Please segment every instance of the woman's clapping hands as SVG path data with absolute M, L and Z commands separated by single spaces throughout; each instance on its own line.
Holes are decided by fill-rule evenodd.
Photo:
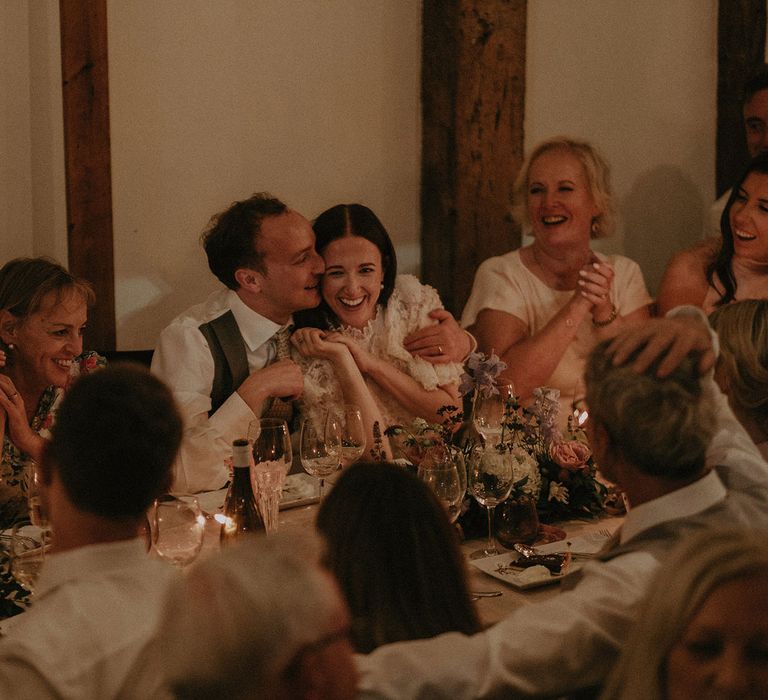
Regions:
M 578 293 L 592 304 L 592 315 L 594 320 L 598 322 L 605 321 L 613 312 L 614 307 L 611 297 L 611 291 L 615 273 L 611 265 L 598 259 L 593 256 L 592 260 L 579 270 Z

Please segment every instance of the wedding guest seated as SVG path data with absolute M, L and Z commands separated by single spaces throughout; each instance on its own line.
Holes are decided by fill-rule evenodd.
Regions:
M 748 77 L 743 87 L 742 111 L 744 135 L 750 159 L 762 153 L 768 153 L 768 65 L 763 64 L 758 70 Z M 733 190 L 729 189 L 714 203 L 710 210 L 711 229 L 719 238 L 722 213 Z
M 599 341 L 615 336 L 627 324 L 649 318 L 649 296 L 638 264 L 620 255 L 607 256 L 590 250 L 590 239 L 612 235 L 616 223 L 608 165 L 591 144 L 566 137 L 556 137 L 538 144 L 527 158 L 515 182 L 513 216 L 534 236 L 531 244 L 483 262 L 476 272 L 473 288 L 462 315 L 462 324 L 476 336 L 480 350 L 487 354 L 494 352 L 507 364 L 506 378 L 513 381 L 516 392 L 527 401 L 535 388 L 546 385 L 560 390 L 562 423 L 570 413 L 587 356 Z
M 732 409 L 764 457 L 768 458 L 768 299 L 762 300 L 747 300 L 720 307 L 710 315 L 710 323 L 718 333 L 720 344 L 720 353 L 715 372 L 715 378 L 722 390 L 728 397 Z
M 34 603 L 28 611 L 8 622 L 0 644 L 0 698 L 72 698 L 101 700 L 114 697 L 140 650 L 150 637 L 158 620 L 163 594 L 175 575 L 173 567 L 147 556 L 145 540 L 136 535 L 153 500 L 167 489 L 171 476 L 171 467 L 181 439 L 182 423 L 168 388 L 143 369 L 117 365 L 82 378 L 67 392 L 40 463 L 42 504 L 52 527 L 53 543 L 35 587 Z
M 289 337 L 293 313 L 319 305 L 319 282 L 324 269 L 323 261 L 315 250 L 315 234 L 306 218 L 266 192 L 238 201 L 212 218 L 202 239 L 210 269 L 224 286 L 177 317 L 161 333 L 152 361 L 152 370 L 171 387 L 185 421 L 185 436 L 175 470 L 175 491 L 192 492 L 221 488 L 228 479 L 226 460 L 230 457 L 232 440 L 247 435 L 249 422 L 261 416 L 290 417 L 290 401 L 299 397 L 304 389 L 300 367 L 290 359 Z M 460 338 L 468 352 L 468 342 L 448 312 L 439 319 L 439 337 Z M 431 353 L 432 339 L 427 331 L 410 338 L 409 351 Z M 456 344 L 438 340 L 455 351 Z M 446 359 L 436 355 L 435 361 Z
M 768 697 L 768 613 L 764 604 L 768 596 L 768 547 L 764 534 L 731 529 L 720 532 L 707 532 L 690 540 L 660 570 L 637 617 L 637 622 L 628 638 L 623 652 L 601 696 L 601 700 L 689 700 L 693 698 L 710 698 L 744 700 Z
M 82 335 L 87 319 L 87 308 L 94 303 L 94 294 L 89 283 L 72 275 L 60 265 L 46 258 L 18 258 L 8 262 L 0 270 L 0 440 L 2 447 L 0 458 L 0 530 L 29 519 L 28 487 L 33 475 L 33 465 L 40 459 L 64 391 L 77 376 L 104 364 L 104 359 L 91 352 L 83 354 Z M 0 619 L 22 611 L 28 600 L 28 592 L 15 582 L 9 571 L 8 557 L 0 550 Z
M 206 560 L 189 571 L 168 594 L 158 632 L 120 697 L 132 700 L 173 697 L 182 700 L 207 700 L 214 698 L 281 700 L 347 700 L 356 697 L 356 673 L 350 641 L 350 618 L 334 580 L 317 561 L 318 542 L 311 548 L 278 537 L 255 537 Z
M 768 260 L 768 224 L 764 220 L 764 203 L 768 197 L 768 153 L 761 153 L 750 163 L 734 188 L 722 215 L 719 238 L 711 238 L 676 254 L 669 263 L 660 284 L 657 301 L 659 313 L 664 313 L 678 304 L 690 304 L 702 307 L 707 315 L 717 308 L 736 300 L 768 298 L 768 275 L 765 271 Z
M 623 487 L 632 505 L 620 530 L 601 553 L 561 584 L 562 592 L 553 599 L 523 606 L 488 630 L 471 636 L 450 633 L 430 639 L 383 646 L 360 660 L 362 697 L 423 697 L 452 699 L 526 695 L 554 696 L 601 684 L 615 660 L 653 577 L 676 544 L 698 531 L 716 532 L 731 526 L 768 530 L 768 468 L 709 375 L 702 378 L 698 374 L 714 366 L 713 342 L 704 316 L 693 308 L 677 311 L 697 316 L 656 319 L 624 329 L 614 340 L 600 344 L 591 354 L 585 375 L 590 415 L 587 428 L 594 455 L 606 477 Z
M 432 637 L 443 632 L 454 631 L 470 634 L 481 629 L 468 591 L 463 556 L 459 550 L 456 532 L 451 526 L 443 508 L 427 485 L 398 465 L 380 462 L 359 462 L 345 471 L 320 507 L 317 518 L 317 528 L 326 540 L 325 563 L 339 582 L 352 614 L 352 640 L 357 652 L 367 653 L 381 645 L 399 641 Z
M 411 275 L 397 275 L 397 261 L 393 244 L 383 224 L 369 208 L 358 204 L 336 205 L 319 215 L 313 224 L 317 249 L 326 264 L 321 284 L 322 302 L 316 311 L 296 315 L 298 328 L 292 338 L 293 345 L 305 359 L 301 364 L 304 375 L 304 404 L 316 423 L 321 424 L 321 416 L 332 406 L 351 401 L 344 363 L 353 360 L 365 380 L 383 421 L 382 429 L 390 425 L 410 423 L 416 416 L 439 423 L 438 408 L 447 405 L 459 406 L 457 387 L 462 370 L 461 355 L 448 362 L 447 350 L 436 339 L 434 350 L 425 350 L 423 356 L 414 356 L 404 346 L 409 335 L 426 326 L 439 327 L 429 312 L 442 306 L 437 292 Z M 372 442 L 370 427 L 373 421 L 369 417 L 369 447 Z

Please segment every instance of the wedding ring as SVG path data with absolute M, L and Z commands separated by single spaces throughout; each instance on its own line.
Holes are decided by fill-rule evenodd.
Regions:
M 438 354 L 442 355 L 443 353 L 443 349 L 441 345 L 439 345 L 437 346 L 438 352 Z

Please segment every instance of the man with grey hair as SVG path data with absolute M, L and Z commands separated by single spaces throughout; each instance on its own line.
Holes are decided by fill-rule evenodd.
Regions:
M 715 354 L 706 317 L 696 308 L 675 311 L 699 316 L 658 319 L 625 329 L 611 342 L 602 344 L 593 353 L 587 371 L 587 398 L 590 410 L 590 439 L 598 465 L 625 490 L 633 507 L 609 545 L 578 573 L 557 597 L 538 604 L 524 606 L 485 632 L 470 636 L 449 633 L 430 639 L 384 646 L 359 661 L 362 697 L 386 698 L 463 698 L 555 696 L 600 684 L 613 664 L 651 579 L 675 544 L 692 532 L 732 525 L 768 530 L 768 468 L 710 377 Z
M 195 566 L 169 593 L 157 633 L 135 667 L 131 687 L 126 687 L 120 698 L 172 697 L 195 700 L 217 697 L 277 700 L 324 698 L 328 700 L 349 700 L 356 697 L 357 675 L 353 660 L 349 614 L 334 578 L 320 566 L 316 553 L 321 548 L 314 542 L 286 542 L 279 536 L 266 538 L 255 536 Z

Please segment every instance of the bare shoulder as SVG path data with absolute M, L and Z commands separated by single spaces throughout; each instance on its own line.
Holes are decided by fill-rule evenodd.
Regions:
M 702 307 L 708 286 L 705 270 L 716 254 L 720 244 L 719 239 L 713 237 L 704 240 L 691 247 L 678 252 L 671 259 L 666 268 L 659 287 L 657 302 L 658 311 L 661 316 L 673 307 L 683 304 L 690 304 Z

